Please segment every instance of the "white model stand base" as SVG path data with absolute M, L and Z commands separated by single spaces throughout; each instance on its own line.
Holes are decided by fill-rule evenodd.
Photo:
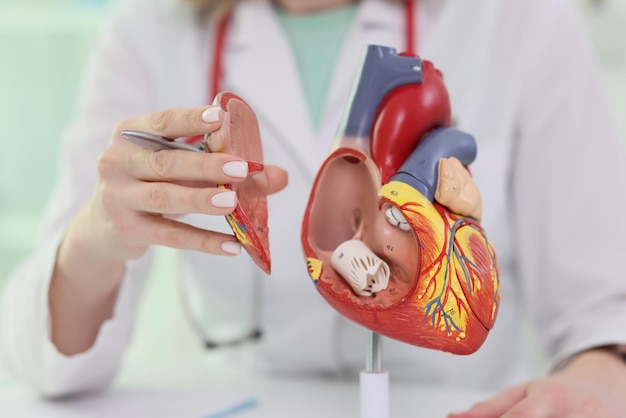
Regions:
M 389 399 L 389 373 L 385 371 L 375 372 L 362 371 L 360 374 L 360 418 L 389 418 L 390 414 Z
M 360 373 L 360 418 L 389 418 L 390 414 L 389 401 L 389 373 L 383 370 L 382 363 L 382 337 L 373 331 L 369 331 L 369 345 L 367 355 L 365 370 Z

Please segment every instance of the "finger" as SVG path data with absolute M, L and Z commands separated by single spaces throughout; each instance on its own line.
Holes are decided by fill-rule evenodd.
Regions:
M 170 215 L 176 215 L 192 213 L 198 213 L 212 215 L 225 215 L 230 213 L 234 210 L 237 203 L 236 192 L 223 188 L 199 188 L 187 187 L 176 184 L 159 182 L 137 182 L 124 189 L 120 198 L 128 202 L 128 208 L 136 211 Z
M 241 249 L 241 245 L 234 236 L 212 231 L 208 231 L 184 223 L 154 215 L 146 216 L 141 228 L 147 241 L 156 245 L 160 245 L 178 249 L 194 250 L 217 255 L 236 255 L 240 253 Z
M 448 418 L 498 418 L 526 396 L 528 384 L 522 384 L 506 390 L 488 400 L 476 404 L 467 411 L 462 413 L 449 414 Z
M 196 108 L 176 108 L 158 111 L 133 119 L 122 122 L 117 128 L 117 132 L 128 129 L 143 131 L 148 132 L 172 139 L 183 137 L 194 136 L 212 132 L 218 128 L 223 118 L 223 110 L 218 106 L 204 106 Z
M 288 182 L 288 175 L 287 171 L 277 166 L 269 165 L 265 165 L 265 172 L 267 176 L 268 184 L 268 194 L 276 193 L 282 190 L 287 186 Z
M 142 150 L 130 155 L 126 165 L 126 171 L 130 176 L 147 181 L 205 181 L 217 184 L 240 182 L 248 176 L 248 163 L 234 156 L 226 154 L 193 153 L 181 150 L 166 150 L 160 151 Z

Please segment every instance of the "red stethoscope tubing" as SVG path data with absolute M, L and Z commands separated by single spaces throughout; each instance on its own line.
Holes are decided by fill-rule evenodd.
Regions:
M 213 63 L 211 71 L 211 81 L 209 87 L 209 98 L 212 99 L 217 93 L 221 91 L 221 83 L 222 77 L 224 52 L 226 44 L 226 39 L 228 27 L 230 20 L 230 16 L 226 16 L 217 24 L 214 46 Z M 415 22 L 417 9 L 416 7 L 416 1 L 410 0 L 404 0 L 404 6 L 405 28 L 405 42 L 406 52 L 416 55 L 416 41 Z
M 219 21 L 216 31 L 214 47 L 213 64 L 211 74 L 211 82 L 209 86 L 209 99 L 212 99 L 221 89 L 220 85 L 222 78 L 224 52 L 226 43 L 226 38 L 227 30 L 230 20 L 230 14 Z

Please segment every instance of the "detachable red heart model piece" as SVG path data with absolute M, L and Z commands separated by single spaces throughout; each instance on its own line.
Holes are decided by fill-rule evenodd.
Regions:
M 450 128 L 451 115 L 448 94 L 441 74 L 432 63 L 413 56 L 398 55 L 394 49 L 380 46 L 367 46 L 343 120 L 333 147 L 317 173 L 304 217 L 301 238 L 310 276 L 323 298 L 341 314 L 377 333 L 414 345 L 460 354 L 472 353 L 482 345 L 496 318 L 500 299 L 499 271 L 494 250 L 479 223 L 482 207 L 478 190 L 467 168 L 476 156 L 476 143 L 471 135 Z
M 221 92 L 215 98 L 213 104 L 221 107 L 225 113 L 221 128 L 205 137 L 205 151 L 210 152 L 221 152 L 237 156 L 248 161 L 248 178 L 243 182 L 232 184 L 218 185 L 237 192 L 238 205 L 232 213 L 226 216 L 227 221 L 241 244 L 260 268 L 269 275 L 271 271 L 271 265 L 268 230 L 267 192 L 268 188 L 267 177 L 264 171 L 262 146 L 258 122 L 255 114 L 246 102 L 235 94 L 228 92 Z

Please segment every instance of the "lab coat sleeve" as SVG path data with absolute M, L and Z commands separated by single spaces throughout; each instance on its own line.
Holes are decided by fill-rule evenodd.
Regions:
M 123 353 L 130 339 L 135 308 L 143 283 L 141 279 L 146 273 L 147 264 L 143 262 L 128 263 L 126 276 L 122 282 L 112 318 L 104 322 L 100 329 L 94 345 L 86 351 L 72 356 L 66 356 L 59 352 L 50 339 L 50 316 L 48 306 L 48 289 L 60 237 L 51 237 L 50 241 L 17 268 L 3 292 L 2 310 L 0 313 L 1 345 L 8 368 L 14 375 L 32 387 L 37 393 L 47 397 L 60 397 L 82 392 L 102 389 L 110 383 L 119 367 Z
M 559 367 L 574 353 L 597 346 L 615 343 L 626 343 L 626 281 L 624 274 L 626 225 L 621 218 L 626 211 L 626 169 L 623 138 L 619 135 L 604 89 L 600 72 L 581 18 L 570 1 L 565 0 L 537 1 L 540 16 L 533 26 L 525 28 L 532 40 L 526 54 L 525 66 L 521 82 L 518 134 L 513 157 L 513 192 L 515 227 L 524 295 L 532 313 L 539 341 L 550 357 L 552 370 Z
M 101 32 L 85 79 L 83 93 L 76 111 L 75 121 L 66 132 L 60 151 L 58 178 L 46 211 L 37 247 L 33 254 L 13 272 L 4 291 L 0 315 L 0 347 L 9 370 L 44 396 L 57 397 L 84 391 L 99 389 L 109 384 L 120 364 L 124 350 L 130 339 L 136 306 L 149 268 L 149 254 L 139 260 L 127 263 L 113 316 L 102 325 L 94 345 L 85 352 L 69 357 L 60 353 L 49 339 L 50 317 L 48 302 L 48 289 L 55 261 L 58 246 L 68 223 L 94 190 L 97 181 L 96 162 L 99 155 L 106 147 L 117 121 L 147 113 L 152 104 L 149 72 L 143 64 L 136 17 L 141 16 L 149 20 L 149 13 L 138 9 L 140 3 L 136 1 L 121 2 Z

